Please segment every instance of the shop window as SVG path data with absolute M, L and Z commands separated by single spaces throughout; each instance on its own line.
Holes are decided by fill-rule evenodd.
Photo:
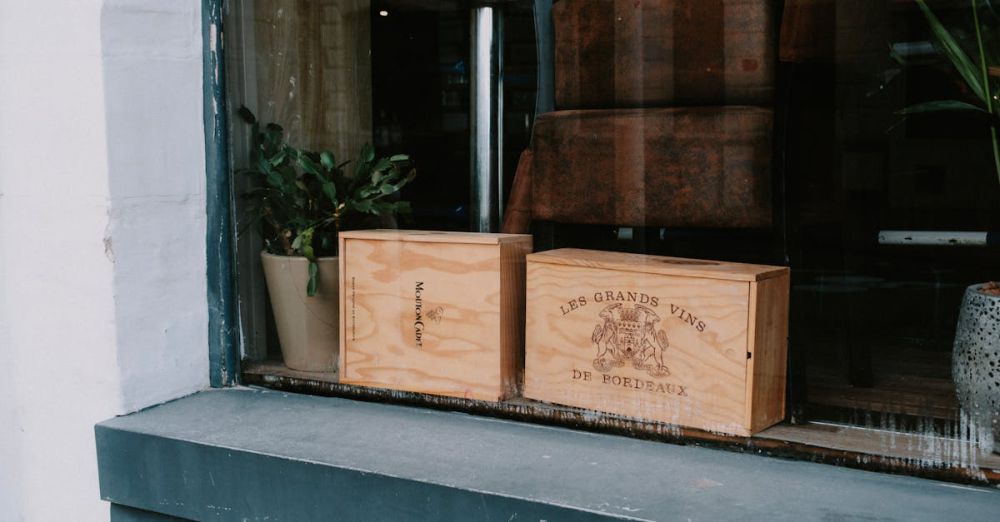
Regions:
M 374 226 L 439 231 L 531 232 L 535 251 L 574 248 L 791 267 L 786 400 L 782 422 L 751 437 L 732 436 L 565 407 L 517 397 L 501 402 L 455 399 L 342 384 L 338 373 L 291 370 L 284 364 L 258 253 L 268 246 L 252 226 L 241 232 L 237 250 L 244 382 L 299 391 L 400 402 L 672 440 L 696 441 L 917 474 L 997 481 L 1000 458 L 988 452 L 988 429 L 961 409 L 951 368 L 959 313 L 966 286 L 995 279 L 1000 258 L 989 231 L 998 230 L 1000 191 L 988 109 L 939 111 L 925 102 L 948 100 L 986 107 L 944 49 L 954 40 L 993 93 L 997 86 L 995 56 L 1000 18 L 988 2 L 973 11 L 964 3 L 883 1 L 731 0 L 719 2 L 578 0 L 493 2 L 378 0 L 246 0 L 232 3 L 225 23 L 233 166 L 250 169 L 254 137 L 237 110 L 246 105 L 259 123 L 278 122 L 286 142 L 306 151 L 328 150 L 337 160 L 356 160 L 369 143 L 375 158 L 406 155 L 399 179 L 415 167 L 416 177 L 388 199 L 409 202 L 410 211 L 374 220 Z M 261 180 L 236 172 L 234 180 L 238 213 Z M 979 64 L 977 36 L 983 41 L 985 70 Z

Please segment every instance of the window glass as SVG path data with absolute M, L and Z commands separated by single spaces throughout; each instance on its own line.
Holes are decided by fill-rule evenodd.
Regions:
M 785 423 L 829 422 L 960 438 L 969 434 L 961 415 L 952 364 L 959 313 L 967 286 L 995 279 L 1000 257 L 990 235 L 1000 226 L 1000 169 L 995 138 L 1000 16 L 991 3 L 932 1 L 730 0 L 715 2 L 588 0 L 477 2 L 453 0 L 242 0 L 230 5 L 226 43 L 234 168 L 261 171 L 283 164 L 273 148 L 263 169 L 256 153 L 271 121 L 283 127 L 280 138 L 316 164 L 351 162 L 345 169 L 387 157 L 394 183 L 378 211 L 344 215 L 351 227 L 531 233 L 535 252 L 567 247 L 791 267 Z M 266 172 L 245 175 L 234 173 L 235 203 L 243 225 L 237 254 L 244 356 L 250 363 L 266 361 L 281 374 L 282 354 L 259 252 L 289 249 L 301 235 L 267 231 L 254 193 L 269 183 Z M 316 255 L 336 255 L 336 240 L 310 235 Z M 240 105 L 253 112 L 263 138 L 239 114 Z

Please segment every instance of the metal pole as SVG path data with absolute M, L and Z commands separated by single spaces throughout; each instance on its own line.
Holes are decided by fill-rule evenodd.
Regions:
M 503 108 L 502 85 L 502 18 L 499 10 L 489 5 L 472 8 L 471 15 L 470 89 L 471 99 L 470 121 L 471 183 L 471 201 L 470 210 L 472 231 L 495 232 L 501 220 L 502 198 L 502 120 Z
M 881 230 L 878 237 L 879 244 L 886 245 L 950 246 L 994 246 L 1000 244 L 1000 234 L 993 232 L 947 231 L 914 231 L 892 230 Z

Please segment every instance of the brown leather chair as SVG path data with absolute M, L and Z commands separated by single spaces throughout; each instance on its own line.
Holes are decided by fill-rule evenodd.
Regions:
M 772 0 L 557 0 L 553 5 L 555 111 L 537 116 L 531 146 L 520 157 L 503 226 L 505 232 L 527 232 L 532 219 L 564 223 L 649 227 L 761 228 L 769 226 L 772 219 L 772 137 L 774 82 L 776 63 L 776 6 Z

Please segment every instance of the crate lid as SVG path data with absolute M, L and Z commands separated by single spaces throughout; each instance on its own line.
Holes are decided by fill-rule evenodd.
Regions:
M 759 281 L 788 273 L 789 269 L 785 267 L 672 257 L 566 248 L 541 252 L 527 255 L 527 261 L 532 262 L 598 268 L 613 270 L 679 276 L 741 281 Z
M 528 234 L 510 234 L 440 231 L 379 229 L 340 232 L 339 236 L 344 239 L 359 239 L 416 242 L 455 243 L 478 244 L 498 244 L 512 242 L 531 241 L 532 236 Z

